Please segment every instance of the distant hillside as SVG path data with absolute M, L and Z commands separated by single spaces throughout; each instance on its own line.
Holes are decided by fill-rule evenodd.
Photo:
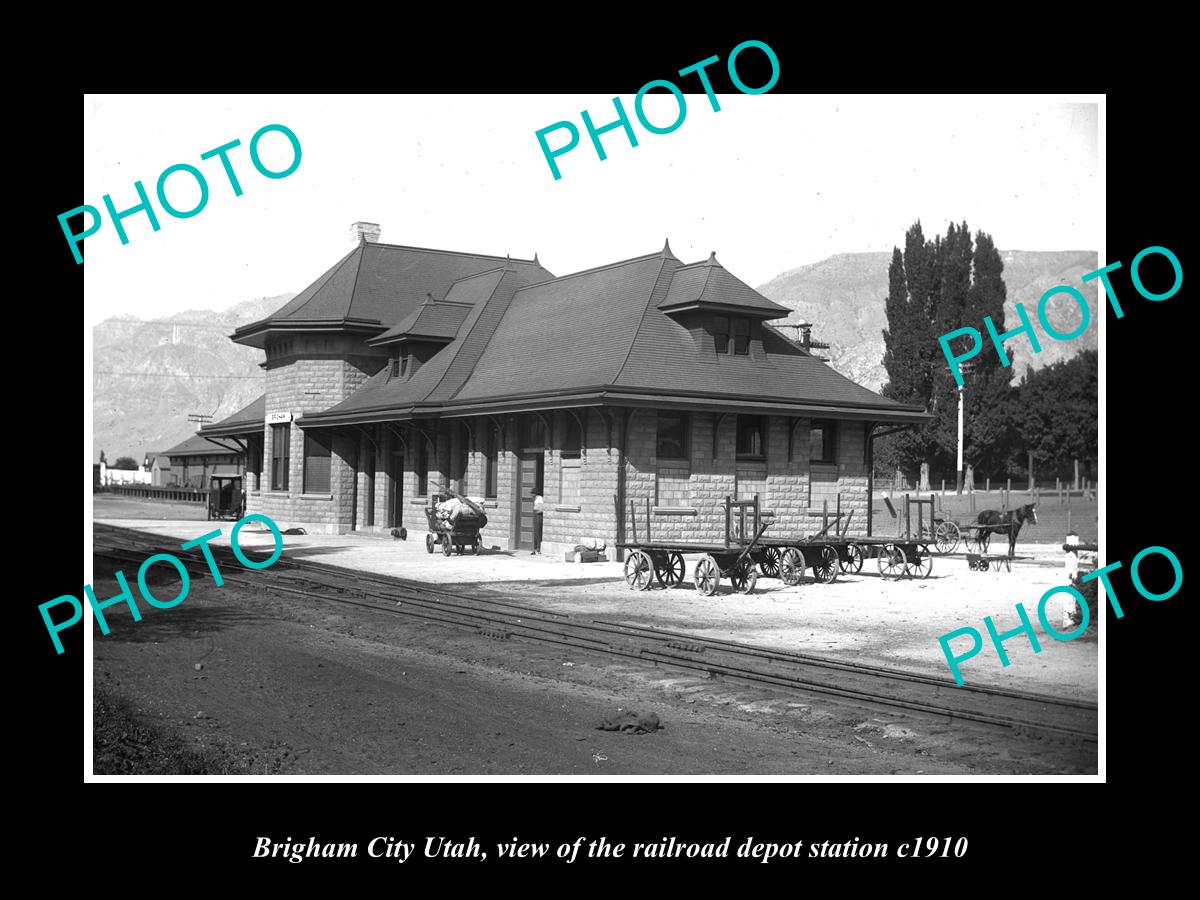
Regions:
M 246 301 L 222 311 L 190 310 L 159 320 L 145 321 L 129 316 L 108 318 L 94 327 L 93 460 L 98 460 L 101 449 L 110 461 L 127 454 L 141 462 L 147 452 L 165 450 L 192 435 L 198 426 L 187 421 L 188 413 L 212 414 L 216 421 L 236 411 L 261 394 L 265 388 L 262 351 L 232 343 L 228 338 L 235 328 L 263 318 L 289 302 L 294 293 Z
M 838 371 L 876 391 L 887 377 L 881 362 L 884 350 L 882 331 L 886 326 L 887 272 L 892 253 L 843 253 L 781 274 L 757 289 L 765 296 L 797 311 L 785 321 L 812 321 L 814 339 L 832 344 L 831 349 L 823 352 Z M 1007 292 L 1006 321 L 1008 329 L 1018 324 L 1014 303 L 1021 300 L 1039 332 L 1043 351 L 1034 355 L 1024 337 L 1009 342 L 1017 379 L 1029 368 L 1040 368 L 1097 346 L 1097 282 L 1082 284 L 1079 277 L 1099 267 L 1095 251 L 1002 251 Z M 1081 291 L 1093 312 L 1090 327 L 1079 339 L 1064 343 L 1045 338 L 1036 321 L 1037 301 L 1046 290 L 1056 285 L 1069 285 Z M 1070 298 L 1059 296 L 1048 303 L 1048 317 L 1059 331 L 1070 331 L 1078 321 L 1078 311 Z M 981 322 L 963 322 L 968 325 L 984 330 Z M 983 352 L 991 354 L 990 341 Z

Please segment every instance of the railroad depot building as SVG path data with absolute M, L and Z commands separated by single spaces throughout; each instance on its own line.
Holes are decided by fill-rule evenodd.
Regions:
M 264 350 L 265 395 L 224 421 L 204 427 L 199 434 L 246 450 L 247 511 L 265 513 L 282 526 L 332 533 L 405 527 L 419 534 L 427 528 L 423 509 L 430 493 L 446 488 L 484 500 L 489 520 L 483 544 L 513 550 L 532 548 L 532 495 L 544 497 L 543 550 L 556 554 L 590 538 L 612 543 L 628 535 L 631 500 L 643 540 L 648 507 L 653 538 L 718 542 L 725 536 L 724 497 L 759 498 L 772 536 L 803 535 L 818 529 L 825 503 L 849 516 L 849 533 L 863 535 L 869 527 L 870 442 L 873 430 L 925 421 L 923 410 L 895 403 L 847 379 L 768 324 L 790 310 L 764 298 L 725 269 L 714 256 L 685 265 L 666 245 L 653 253 L 559 277 L 533 261 L 378 243 L 378 227 L 358 223 L 355 248 L 276 314 L 236 330 L 232 340 Z

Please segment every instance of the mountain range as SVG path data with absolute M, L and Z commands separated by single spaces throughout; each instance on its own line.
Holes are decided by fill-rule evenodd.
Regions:
M 203 414 L 218 422 L 255 399 L 264 389 L 261 351 L 228 340 L 235 328 L 266 317 L 294 297 L 291 293 L 245 301 L 223 310 L 189 310 L 163 319 L 145 320 L 130 316 L 111 317 L 94 326 L 93 461 L 103 449 L 110 463 L 125 454 L 141 462 L 146 453 L 161 452 L 193 435 L 198 425 L 187 420 L 190 414 Z M 838 371 L 876 391 L 887 378 L 882 363 L 889 252 L 839 254 L 783 273 L 758 288 L 763 295 L 794 310 L 788 318 L 774 324 L 813 322 L 813 338 L 831 345 L 821 352 Z M 1080 276 L 1099 267 L 1095 251 L 1002 251 L 1007 292 L 1006 328 L 1018 323 L 1013 305 L 1020 300 L 1036 324 L 1037 301 L 1050 286 L 1069 285 L 1080 290 L 1096 312 L 1096 283 L 1081 284 Z M 1096 316 L 1080 339 L 1059 343 L 1041 334 L 1043 352 L 1034 355 L 1024 336 L 1009 342 L 1016 376 L 1097 346 Z M 1048 317 L 1059 331 L 1070 331 L 1079 318 L 1074 302 L 1059 295 L 1048 304 Z M 965 324 L 984 330 L 981 321 Z
M 830 349 L 820 351 L 836 370 L 871 389 L 878 390 L 887 379 L 882 362 L 884 347 L 881 331 L 887 326 L 885 306 L 891 253 L 883 252 L 838 254 L 819 262 L 787 271 L 758 288 L 759 293 L 795 311 L 785 320 L 770 323 L 776 325 L 805 321 L 813 324 L 812 339 L 830 344 Z M 1006 342 L 1017 382 L 1026 371 L 1058 362 L 1097 345 L 1097 282 L 1081 283 L 1081 276 L 1099 268 L 1095 251 L 1009 251 L 1001 251 L 1007 295 L 1005 310 L 1006 330 L 1019 324 L 1014 303 L 1021 302 L 1038 333 L 1042 351 L 1035 354 L 1024 334 Z M 1076 340 L 1061 342 L 1048 338 L 1037 321 L 1037 303 L 1045 291 L 1057 285 L 1072 286 L 1084 295 L 1093 314 L 1088 329 Z M 1069 296 L 1057 295 L 1047 302 L 1046 316 L 1058 332 L 1067 333 L 1079 324 L 1078 307 Z M 963 322 L 983 332 L 984 355 L 994 354 L 982 322 Z M 795 337 L 795 329 L 783 329 L 789 337 Z
M 120 456 L 131 456 L 140 464 L 147 453 L 164 451 L 190 437 L 199 426 L 188 421 L 189 414 L 208 414 L 216 422 L 249 403 L 264 391 L 263 352 L 228 340 L 235 328 L 266 317 L 294 297 L 291 293 L 246 301 L 220 311 L 191 309 L 163 319 L 145 320 L 130 316 L 111 317 L 94 326 L 93 462 L 103 450 L 110 465 Z

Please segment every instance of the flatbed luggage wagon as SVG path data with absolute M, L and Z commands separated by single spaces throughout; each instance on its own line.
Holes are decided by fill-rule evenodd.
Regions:
M 624 564 L 624 575 L 627 585 L 634 590 L 647 590 L 655 579 L 664 587 L 682 587 L 686 573 L 684 554 L 703 554 L 694 567 L 693 578 L 695 589 L 703 596 L 710 596 L 716 592 L 722 577 L 728 578 L 737 593 L 750 593 L 757 582 L 756 555 L 762 555 L 759 540 L 770 523 L 760 524 L 758 498 L 756 494 L 753 500 L 736 501 L 727 496 L 725 500 L 726 527 L 724 544 L 681 542 L 655 542 L 650 539 L 650 500 L 646 501 L 647 528 L 645 541 L 638 541 L 634 502 L 630 500 L 631 541 L 616 543 L 618 548 L 629 551 Z M 753 512 L 753 533 L 748 536 L 746 512 Z M 737 510 L 738 531 L 734 533 L 734 514 Z

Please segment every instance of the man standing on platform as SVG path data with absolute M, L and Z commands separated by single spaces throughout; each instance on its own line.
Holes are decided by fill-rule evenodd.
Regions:
M 543 497 L 541 493 L 535 493 L 533 496 L 533 514 L 534 518 L 533 527 L 533 549 L 530 555 L 539 555 L 541 551 L 541 547 L 543 527 Z

